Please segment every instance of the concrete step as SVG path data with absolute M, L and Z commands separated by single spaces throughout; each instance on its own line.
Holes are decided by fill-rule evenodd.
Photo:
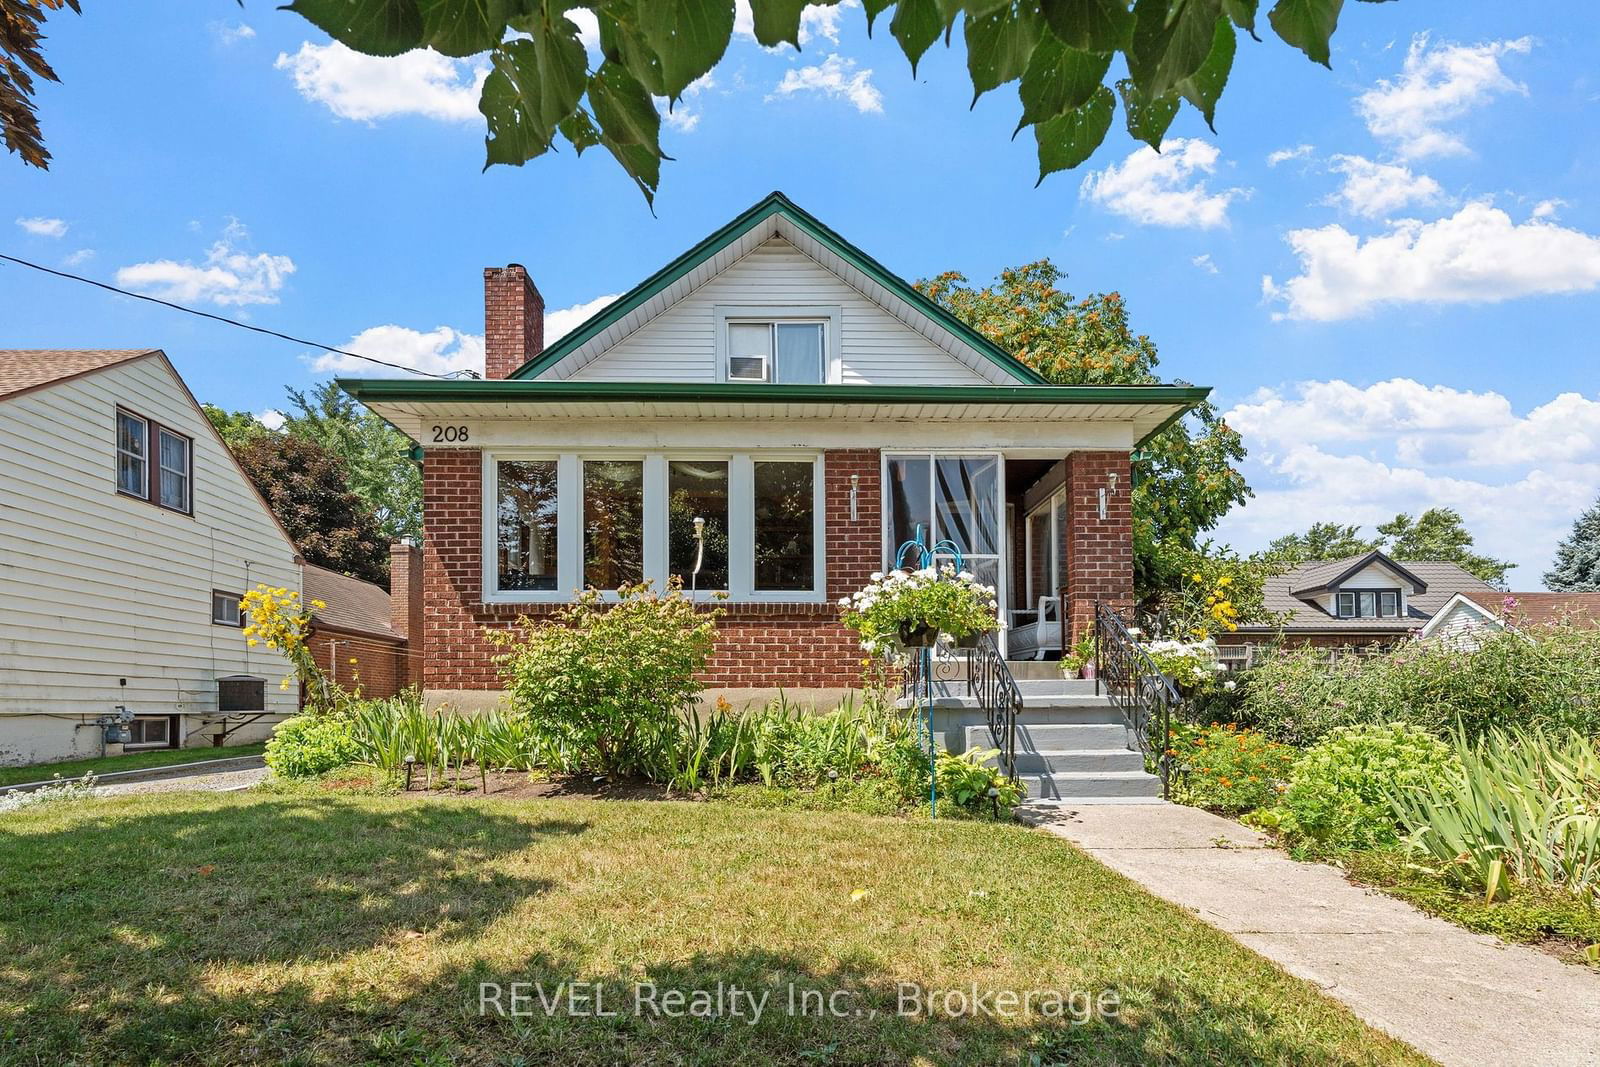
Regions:
M 1108 772 L 1063 772 L 1018 774 L 1030 800 L 1059 800 L 1069 798 L 1160 798 L 1160 778 L 1139 770 Z
M 1144 772 L 1144 758 L 1140 753 L 1124 749 L 1108 750 L 1057 750 L 1029 751 L 1019 750 L 1016 756 L 1016 766 L 1018 774 L 1106 773 L 1115 772 Z
M 1059 660 L 1007 660 L 1007 665 L 1015 679 L 1020 681 L 1026 679 L 1053 679 L 1062 678 Z
M 1076 708 L 1102 708 L 1115 710 L 1108 697 L 1073 693 L 1045 693 L 1022 691 L 1023 708 L 1029 712 Z M 939 708 L 962 709 L 979 709 L 981 705 L 977 697 L 967 695 L 964 683 L 935 689 L 934 706 Z M 914 701 L 902 697 L 896 702 L 900 707 L 921 706 L 922 699 Z
M 1016 741 L 1018 751 L 1056 751 L 1129 750 L 1133 739 L 1127 726 L 1121 723 L 1102 723 L 1030 724 L 1019 721 Z
M 1049 678 L 1015 678 L 1019 689 L 1024 695 L 1037 694 L 1054 694 L 1093 698 L 1097 696 L 1094 681 L 1088 680 L 1063 678 L 1059 674 Z M 1098 695 L 1104 697 L 1103 693 Z

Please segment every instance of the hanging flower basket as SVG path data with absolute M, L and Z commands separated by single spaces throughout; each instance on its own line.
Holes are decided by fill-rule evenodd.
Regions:
M 925 623 L 906 620 L 898 623 L 897 628 L 900 643 L 907 648 L 919 648 L 933 646 L 936 642 L 939 632 L 937 628 Z
M 935 645 L 940 633 L 974 635 L 998 627 L 996 590 L 976 581 L 973 575 L 946 564 L 912 571 L 900 570 L 874 574 L 865 588 L 838 601 L 842 622 L 860 635 L 864 648 L 873 653 L 889 653 L 895 648 L 923 648 Z
M 954 647 L 958 649 L 974 649 L 979 646 L 980 632 L 976 631 L 972 631 L 963 635 L 951 637 L 951 642 Z

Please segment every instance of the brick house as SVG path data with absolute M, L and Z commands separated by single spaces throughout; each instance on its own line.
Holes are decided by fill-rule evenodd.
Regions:
M 390 545 L 390 589 L 311 564 L 303 565 L 303 596 L 306 603 L 321 602 L 323 607 L 313 608 L 308 646 L 317 665 L 334 681 L 348 689 L 358 686 L 367 697 L 388 697 L 421 682 L 421 655 L 409 642 L 410 633 L 421 631 L 421 550 L 403 541 Z
M 1091 621 L 1097 600 L 1127 608 L 1132 604 L 1131 453 L 1209 393 L 1191 386 L 1053 386 L 783 196 L 774 192 L 567 334 L 545 345 L 543 299 L 522 265 L 485 269 L 486 380 L 342 380 L 343 387 L 417 441 L 424 451 L 423 686 L 429 697 L 468 706 L 490 702 L 500 686 L 483 631 L 556 611 L 574 589 L 680 576 L 697 597 L 728 594 L 707 685 L 736 699 L 770 691 L 840 690 L 859 684 L 862 655 L 853 635 L 839 624 L 835 602 L 893 563 L 896 548 L 917 531 L 959 544 L 970 570 L 998 588 L 1013 656 L 1056 653 Z M 696 574 L 694 520 L 704 519 L 704 558 Z

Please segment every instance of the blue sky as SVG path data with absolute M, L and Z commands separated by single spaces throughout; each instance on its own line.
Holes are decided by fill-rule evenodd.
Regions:
M 438 369 L 469 364 L 480 354 L 482 266 L 524 262 L 565 326 L 602 297 L 621 292 L 769 190 L 779 188 L 900 273 L 912 278 L 956 268 L 976 279 L 1046 255 L 1068 272 L 1072 291 L 1121 290 L 1138 328 L 1157 340 L 1167 375 L 1209 385 L 1249 443 L 1256 499 L 1226 520 L 1218 536 L 1245 550 L 1317 519 L 1370 523 L 1440 503 L 1460 508 L 1485 549 L 1519 562 L 1512 586 L 1532 589 L 1573 516 L 1600 493 L 1600 79 L 1591 73 L 1600 26 L 1575 3 L 1348 4 L 1328 72 L 1276 40 L 1244 41 L 1213 134 L 1187 110 L 1158 157 L 1116 130 L 1086 167 L 1035 184 L 1032 138 L 1008 139 L 1018 112 L 1013 86 L 986 95 L 972 111 L 961 45 L 931 51 L 915 77 L 884 31 L 869 41 L 860 8 L 810 11 L 805 48 L 763 51 L 747 35 L 665 126 L 666 163 L 654 218 L 623 173 L 597 151 L 484 172 L 473 66 L 422 53 L 379 64 L 340 51 L 300 18 L 264 3 L 101 5 L 50 21 L 49 55 L 64 84 L 44 87 L 39 103 L 55 165 L 44 174 L 0 158 L 0 250 L 333 344 Z M 164 347 L 201 399 L 260 412 L 331 371 L 312 352 L 0 264 L 0 345 Z

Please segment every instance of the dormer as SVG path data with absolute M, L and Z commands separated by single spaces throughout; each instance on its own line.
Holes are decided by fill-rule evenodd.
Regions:
M 1426 592 L 1428 586 L 1422 579 L 1381 552 L 1376 550 L 1356 558 L 1335 561 L 1304 571 L 1290 590 L 1292 595 L 1303 602 L 1316 605 L 1328 616 L 1345 619 L 1401 619 L 1410 615 L 1409 598 Z

